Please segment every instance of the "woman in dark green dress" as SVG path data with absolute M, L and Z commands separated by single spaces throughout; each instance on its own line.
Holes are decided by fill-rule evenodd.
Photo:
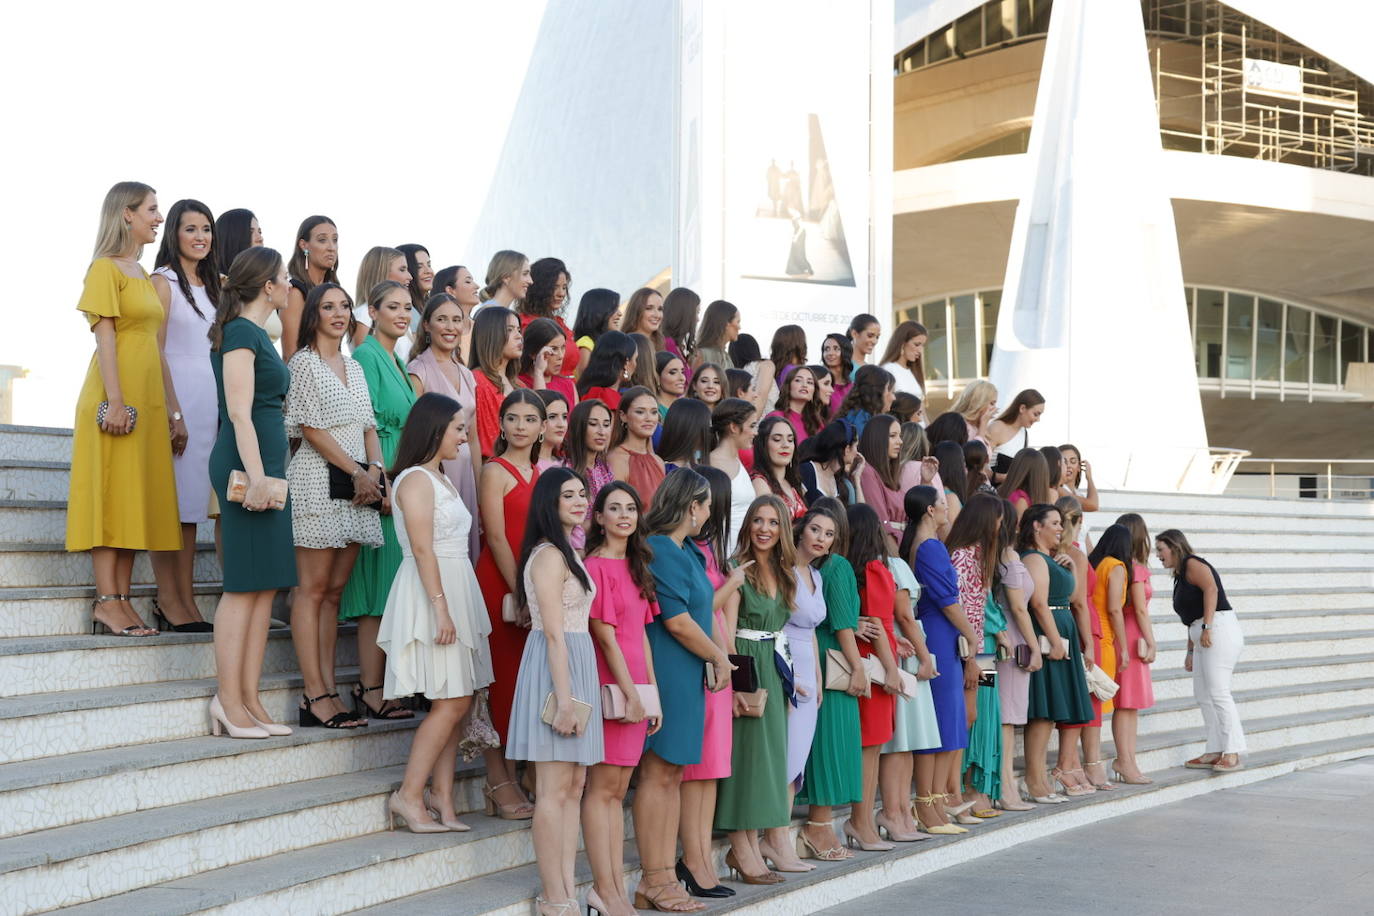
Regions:
M 1079 635 L 1069 603 L 1075 586 L 1074 573 L 1055 562 L 1050 553 L 1062 536 L 1063 524 L 1059 511 L 1049 504 L 1035 504 L 1023 511 L 1016 546 L 1035 588 L 1029 598 L 1036 638 L 1047 637 L 1050 647 L 1042 668 L 1030 674 L 1025 749 L 1025 785 L 1032 800 L 1041 803 L 1058 803 L 1067 799 L 1051 791 L 1046 770 L 1048 741 L 1056 723 L 1081 723 L 1092 719 L 1092 706 L 1086 683 Z
M 220 416 L 218 437 L 210 456 L 211 481 L 221 508 L 223 592 L 216 614 L 214 635 L 218 689 L 209 706 L 213 734 L 225 728 L 231 737 L 254 738 L 291 734 L 291 729 L 273 723 L 258 698 L 258 684 L 263 664 L 272 600 L 277 590 L 296 585 L 290 502 L 275 506 L 267 478 L 284 479 L 288 451 L 282 405 L 291 377 L 263 328 L 269 316 L 286 305 L 289 283 L 281 256 L 272 249 L 257 246 L 240 254 L 232 264 L 211 330 L 211 362 L 216 382 Z M 230 472 L 245 470 L 249 484 L 240 502 L 231 500 L 227 490 Z

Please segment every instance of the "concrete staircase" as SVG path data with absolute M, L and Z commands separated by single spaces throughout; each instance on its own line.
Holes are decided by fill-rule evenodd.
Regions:
M 384 798 L 398 783 L 414 723 L 375 723 L 356 733 L 304 728 L 289 738 L 252 742 L 207 737 L 206 703 L 214 688 L 210 637 L 193 633 L 135 640 L 89 634 L 90 561 L 62 553 L 69 431 L 0 426 L 0 916 L 69 908 L 76 913 L 265 913 L 511 914 L 528 912 L 537 881 L 528 824 L 467 815 L 472 833 L 428 836 L 386 832 Z M 1030 838 L 1143 806 L 1374 750 L 1374 504 L 1124 493 L 1106 495 L 1091 525 L 1099 532 L 1122 511 L 1139 511 L 1154 531 L 1178 526 L 1219 569 L 1246 628 L 1248 644 L 1235 684 L 1251 745 L 1247 771 L 1221 778 L 1172 768 L 1201 748 L 1201 719 L 1192 703 L 1190 677 L 1180 670 L 1185 634 L 1170 610 L 1168 574 L 1156 574 L 1153 610 L 1162 650 L 1154 671 L 1157 705 L 1141 718 L 1140 761 L 1158 783 L 997 820 L 956 841 L 933 840 L 820 868 L 776 888 L 749 888 L 712 911 L 805 912 Z M 300 682 L 288 633 L 274 630 L 269 641 L 263 696 L 272 714 L 292 723 Z M 212 531 L 206 527 L 197 572 L 202 609 L 210 617 L 219 586 Z M 481 771 L 465 766 L 457 790 L 460 811 L 480 811 Z M 135 590 L 146 619 L 152 579 L 145 558 L 139 558 Z M 354 680 L 355 648 L 349 629 L 339 645 L 343 680 Z M 631 884 L 637 875 L 632 842 L 627 850 Z

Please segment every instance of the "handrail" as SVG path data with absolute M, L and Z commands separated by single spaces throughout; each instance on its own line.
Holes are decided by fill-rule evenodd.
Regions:
M 1374 475 L 1348 474 L 1333 474 L 1333 467 L 1343 465 L 1374 466 L 1374 459 L 1344 459 L 1322 458 L 1303 459 L 1291 458 L 1262 458 L 1251 457 L 1239 459 L 1238 463 L 1265 464 L 1269 465 L 1269 494 L 1272 498 L 1277 495 L 1277 465 L 1284 464 L 1315 465 L 1324 466 L 1325 488 L 1325 498 L 1334 499 L 1335 479 L 1365 480 L 1365 484 L 1361 486 L 1343 484 L 1342 489 L 1351 493 L 1363 493 L 1366 498 L 1374 497 L 1374 481 L 1370 481 Z

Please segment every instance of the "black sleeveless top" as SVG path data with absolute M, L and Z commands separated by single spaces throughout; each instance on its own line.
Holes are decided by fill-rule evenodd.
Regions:
M 1185 626 L 1204 618 L 1203 589 L 1188 582 L 1186 576 L 1186 564 L 1191 561 L 1197 561 L 1206 566 L 1211 573 L 1218 589 L 1216 611 L 1232 610 L 1219 575 L 1209 562 L 1197 555 L 1190 555 L 1185 559 L 1183 567 L 1174 581 L 1173 608 Z

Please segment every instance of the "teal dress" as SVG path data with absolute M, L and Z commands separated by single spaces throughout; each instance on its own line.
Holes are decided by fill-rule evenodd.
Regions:
M 1000 799 L 1000 778 L 1003 752 L 1000 697 L 998 687 L 981 685 L 976 688 L 976 720 L 970 728 L 968 746 L 964 758 L 964 771 L 969 774 L 970 785 L 993 800 Z M 986 596 L 984 615 L 984 643 L 979 654 L 986 664 L 989 655 L 995 658 L 996 646 L 995 634 L 1002 632 L 1007 628 L 1004 612 L 991 593 Z
M 774 660 L 775 640 L 754 641 L 736 637 L 736 653 L 754 657 L 760 686 L 768 692 L 763 717 L 738 717 L 733 720 L 731 775 L 718 783 L 715 828 L 725 832 L 785 826 L 790 822 L 787 722 L 787 698 Z M 737 629 L 780 632 L 790 618 L 790 609 L 784 601 L 781 590 L 773 597 L 764 596 L 747 581 L 741 586 Z
M 818 719 L 804 776 L 803 789 L 798 798 L 800 804 L 831 806 L 858 803 L 862 798 L 862 759 L 858 699 L 841 690 L 827 690 L 818 711 Z M 858 586 L 852 567 L 846 558 L 832 554 L 821 566 L 822 590 L 826 606 L 826 619 L 815 629 L 821 661 L 823 683 L 828 671 L 827 649 L 840 649 L 837 634 L 843 630 L 855 630 L 858 624 L 859 608 Z
M 394 355 L 388 354 L 375 337 L 369 335 L 352 355 L 363 369 L 377 424 L 376 429 L 384 465 L 389 470 L 395 457 L 401 432 L 416 397 L 404 367 Z M 352 573 L 341 598 L 339 618 L 344 620 L 367 616 L 382 616 L 391 585 L 402 561 L 402 552 L 396 535 L 393 515 L 383 514 L 380 519 L 384 543 L 379 547 L 361 547 Z
M 680 546 L 665 535 L 652 535 L 646 540 L 654 555 L 649 566 L 654 578 L 660 614 L 646 627 L 663 715 L 664 728 L 646 739 L 645 750 L 652 751 L 670 765 L 700 764 L 705 726 L 705 661 L 684 647 L 667 629 L 664 622 L 685 612 L 709 636 L 712 630 L 714 589 L 706 572 L 706 560 L 690 537 Z
M 1080 641 L 1070 604 L 1075 582 L 1073 572 L 1060 566 L 1052 557 L 1039 551 L 1021 551 L 1022 558 L 1034 553 L 1044 560 L 1049 573 L 1048 603 L 1060 636 L 1068 643 L 1069 652 L 1065 659 L 1054 661 L 1046 655 L 1041 669 L 1031 673 L 1029 679 L 1028 720 L 1045 719 L 1064 724 L 1084 723 L 1093 720 L 1093 710 L 1086 682 Z M 1037 638 L 1044 634 L 1039 619 L 1034 619 L 1034 630 Z
M 221 511 L 223 586 L 225 592 L 251 592 L 289 588 L 297 585 L 290 496 L 284 509 L 252 512 L 227 499 L 227 482 L 231 470 L 245 470 L 238 451 L 235 431 L 226 407 L 223 373 L 223 354 L 240 348 L 254 352 L 254 397 L 250 411 L 265 475 L 285 479 L 288 450 L 283 407 L 291 376 L 264 329 L 242 316 L 224 324 L 221 346 L 209 353 L 219 405 L 219 430 L 209 461 L 211 480 Z

